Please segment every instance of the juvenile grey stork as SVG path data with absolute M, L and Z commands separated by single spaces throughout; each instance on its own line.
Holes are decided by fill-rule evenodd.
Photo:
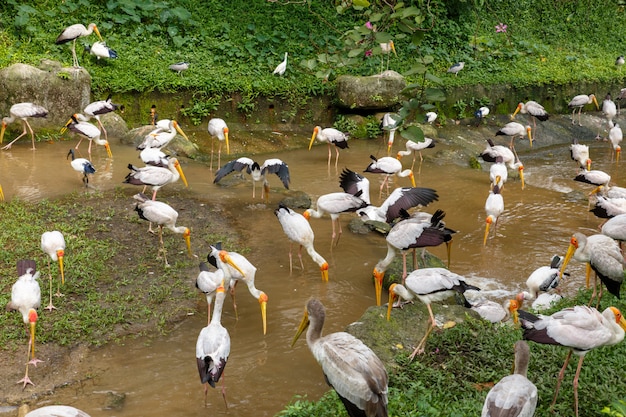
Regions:
M 292 244 L 295 243 L 299 245 L 298 255 L 302 270 L 304 269 L 302 258 L 302 247 L 304 247 L 314 262 L 318 264 L 320 268 L 322 276 L 322 281 L 328 281 L 328 264 L 324 258 L 314 249 L 314 233 L 308 221 L 304 216 L 285 206 L 281 203 L 278 208 L 274 212 L 278 219 L 284 232 L 290 241 L 289 259 L 290 263 L 290 273 L 292 273 Z
M 596 98 L 594 94 L 588 95 L 578 95 L 572 98 L 572 100 L 568 103 L 568 107 L 573 108 L 572 117 L 572 124 L 575 124 L 575 117 L 574 117 L 577 107 L 578 109 L 579 121 L 579 125 L 582 126 L 581 121 L 581 115 L 582 109 L 585 105 L 589 104 L 594 103 L 598 111 L 600 109 Z
M 496 132 L 496 136 L 502 135 L 511 137 L 511 141 L 509 145 L 510 149 L 514 149 L 514 142 L 515 138 L 519 136 L 522 140 L 526 135 L 529 140 L 530 148 L 532 148 L 532 141 L 533 143 L 532 134 L 532 129 L 529 125 L 525 126 L 517 122 L 510 122 L 501 128 Z
M 34 385 L 28 376 L 29 364 L 37 365 L 41 360 L 35 358 L 35 330 L 38 317 L 36 310 L 40 307 L 41 301 L 41 293 L 38 280 L 40 273 L 36 269 L 36 264 L 34 260 L 21 260 L 17 262 L 18 280 L 12 285 L 11 300 L 7 305 L 7 310 L 18 310 L 22 316 L 23 321 L 28 327 L 30 335 L 28 344 L 26 370 L 24 378 L 17 383 L 23 383 L 23 388 L 28 384 Z
M 242 157 L 235 160 L 230 161 L 218 170 L 215 175 L 214 183 L 218 183 L 223 178 L 227 175 L 236 171 L 240 172 L 245 169 L 252 179 L 253 190 L 252 197 L 255 198 L 256 182 L 262 182 L 262 192 L 261 197 L 267 204 L 269 201 L 269 195 L 270 189 L 267 174 L 276 174 L 281 181 L 285 189 L 289 189 L 290 179 L 290 174 L 288 164 L 277 158 L 273 158 L 265 160 L 262 165 L 250 158 Z
M 428 310 L 430 319 L 430 325 L 424 337 L 418 344 L 414 351 L 410 356 L 411 360 L 415 355 L 423 353 L 423 349 L 428 336 L 433 328 L 438 327 L 430 303 L 435 302 L 443 301 L 453 296 L 457 293 L 463 294 L 466 290 L 480 290 L 479 288 L 466 283 L 464 277 L 448 270 L 444 268 L 424 268 L 415 270 L 407 276 L 404 285 L 400 284 L 391 284 L 389 288 L 389 301 L 387 311 L 387 320 L 389 320 L 395 298 L 401 298 L 407 301 L 411 301 L 416 298 L 425 304 Z M 465 300 L 464 306 L 471 309 L 471 305 Z
M 132 171 L 126 177 L 124 183 L 135 185 L 144 185 L 144 191 L 146 186 L 151 186 L 153 191 L 152 200 L 156 200 L 157 191 L 162 187 L 168 184 L 176 182 L 180 178 L 187 188 L 188 184 L 178 159 L 170 156 L 167 167 L 161 167 L 149 165 L 144 167 L 136 167 L 131 164 L 128 165 L 128 169 Z
M 219 143 L 218 152 L 218 166 L 222 165 L 221 164 L 221 152 L 222 142 L 225 142 L 226 145 L 227 155 L 230 155 L 229 140 L 229 129 L 226 123 L 223 119 L 219 118 L 211 118 L 208 123 L 208 132 L 212 139 L 210 170 L 212 170 L 213 164 L 214 146 L 214 142 L 213 138 L 217 138 Z
M 538 392 L 536 387 L 527 377 L 528 368 L 530 357 L 530 350 L 528 345 L 525 341 L 521 340 L 515 343 L 514 373 L 503 378 L 495 385 L 491 389 L 488 393 L 483 406 L 481 417 L 495 417 L 499 416 L 518 417 L 533 417 L 535 411 L 538 398 Z
M 45 232 L 41 235 L 41 250 L 48 255 L 49 288 L 49 305 L 44 308 L 51 311 L 55 308 L 52 302 L 52 277 L 50 261 L 54 262 L 58 262 L 61 279 L 60 284 L 58 281 L 56 296 L 62 296 L 59 286 L 64 285 L 64 260 L 66 244 L 63 234 L 59 231 L 51 231 Z
M 95 118 L 106 140 L 108 140 L 107 133 L 100 119 L 100 116 L 106 114 L 113 112 L 119 108 L 119 105 L 112 103 L 110 94 L 106 100 L 101 100 L 93 102 L 88 105 L 83 109 L 83 113 L 74 115 L 78 121 L 85 122 L 89 121 L 91 118 Z
M 292 347 L 304 331 L 308 328 L 306 335 L 307 343 L 312 354 L 322 368 L 326 382 L 336 391 L 350 417 L 387 417 L 388 375 L 383 363 L 370 348 L 361 341 L 350 334 L 345 332 L 336 332 L 322 337 L 322 332 L 325 319 L 325 309 L 322 303 L 316 299 L 310 299 L 306 305 L 304 315 L 292 343 Z
M 178 212 L 165 203 L 148 199 L 148 197 L 140 193 L 133 196 L 134 199 L 138 201 L 135 208 L 140 218 L 149 222 L 157 224 L 159 231 L 160 249 L 158 254 L 162 253 L 166 268 L 169 267 L 166 255 L 166 251 L 163 240 L 162 233 L 164 226 L 175 233 L 182 234 L 186 244 L 190 258 L 193 255 L 191 250 L 190 237 L 190 229 L 184 226 L 176 226 L 178 216 Z M 159 255 L 157 259 L 161 257 Z
M 78 134 L 80 138 L 75 148 L 77 151 L 84 137 L 89 140 L 88 154 L 91 158 L 91 151 L 92 143 L 94 142 L 98 145 L 104 146 L 107 152 L 108 157 L 112 159 L 112 153 L 107 139 L 100 139 L 101 132 L 98 127 L 90 123 L 78 120 L 79 118 L 84 119 L 80 115 L 74 114 L 61 130 L 62 134 L 68 129 L 73 132 Z
M 310 150 L 316 138 L 321 142 L 326 142 L 328 146 L 328 169 L 330 172 L 330 164 L 332 156 L 331 147 L 331 143 L 335 148 L 336 153 L 335 170 L 337 170 L 338 159 L 339 153 L 339 149 L 344 149 L 348 148 L 348 136 L 339 130 L 332 128 L 326 128 L 322 129 L 320 126 L 316 126 L 313 131 L 309 145 L 309 150 Z
M 609 307 L 601 313 L 596 309 L 585 306 L 576 306 L 571 308 L 567 308 L 548 316 L 541 315 L 537 316 L 520 310 L 520 320 L 523 330 L 523 338 L 541 344 L 549 344 L 567 347 L 569 351 L 557 379 L 555 394 L 551 406 L 553 408 L 557 398 L 559 389 L 572 353 L 580 357 L 573 382 L 575 415 L 578 417 L 578 381 L 584 358 L 587 352 L 598 347 L 615 345 L 623 340 L 626 328 L 626 321 L 619 310 L 614 307 Z
M 215 384 L 222 378 L 222 395 L 227 409 L 228 407 L 223 377 L 224 370 L 230 353 L 231 342 L 229 332 L 221 323 L 221 318 L 225 297 L 224 281 L 220 285 L 216 290 L 216 297 L 213 315 L 209 324 L 201 330 L 198 336 L 196 344 L 196 352 L 197 366 L 201 382 L 204 386 L 205 406 L 207 402 L 208 385 L 215 388 Z
M 1 148 L 4 150 L 11 149 L 11 145 L 27 133 L 27 128 L 30 133 L 32 145 L 32 150 L 36 150 L 35 144 L 34 133 L 30 125 L 27 120 L 29 118 L 39 118 L 46 117 L 49 111 L 42 106 L 29 102 L 19 103 L 12 105 L 9 111 L 9 116 L 2 118 L 2 126 L 0 132 L 0 144 L 2 143 L 7 125 L 14 122 L 17 119 L 21 119 L 23 126 L 23 132 L 16 138 L 8 144 Z
M 74 68 L 80 68 L 76 54 L 75 46 L 77 38 L 81 37 L 85 37 L 91 35 L 94 31 L 99 38 L 101 42 L 103 39 L 95 23 L 90 23 L 87 28 L 81 24 L 76 24 L 66 27 L 60 34 L 57 38 L 55 44 L 63 44 L 71 41 L 72 43 L 71 52 L 72 50 L 73 64 Z
M 85 158 L 75 158 L 75 154 L 74 149 L 70 149 L 68 153 L 66 158 L 71 155 L 71 167 L 76 171 L 83 175 L 82 180 L 85 186 L 87 187 L 89 182 L 88 175 L 96 172 L 95 168 L 89 160 Z
M 377 305 L 381 305 L 381 295 L 384 276 L 387 269 L 394 259 L 398 251 L 402 252 L 403 262 L 403 272 L 402 276 L 403 281 L 407 275 L 406 260 L 406 251 L 410 249 L 417 248 L 434 247 L 446 242 L 449 266 L 450 262 L 450 247 L 452 239 L 452 234 L 457 233 L 446 227 L 443 221 L 445 214 L 442 210 L 438 210 L 431 216 L 427 212 L 425 217 L 411 217 L 403 210 L 403 216 L 407 218 L 398 222 L 394 225 L 386 236 L 387 248 L 387 255 L 377 263 L 373 271 Z

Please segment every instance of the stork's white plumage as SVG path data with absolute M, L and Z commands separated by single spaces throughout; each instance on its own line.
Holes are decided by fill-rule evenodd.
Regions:
M 23 132 L 18 137 L 2 148 L 4 150 L 10 149 L 13 143 L 14 143 L 27 133 L 27 128 L 30 133 L 32 145 L 32 150 L 36 150 L 35 146 L 34 133 L 30 125 L 27 120 L 29 118 L 38 118 L 47 117 L 48 111 L 42 106 L 29 102 L 19 103 L 12 105 L 9 111 L 9 116 L 2 118 L 2 126 L 0 132 L 0 144 L 2 143 L 7 125 L 14 122 L 17 119 L 21 119 L 23 126 Z
M 490 167 L 490 172 L 489 176 L 490 178 L 491 188 L 497 185 L 501 191 L 508 178 L 508 170 L 501 156 L 497 156 L 495 162 Z
M 218 152 L 218 166 L 222 165 L 221 164 L 221 152 L 222 142 L 225 142 L 226 146 L 227 154 L 228 156 L 230 153 L 229 142 L 229 129 L 226 123 L 223 119 L 219 118 L 211 118 L 208 123 L 208 132 L 212 139 L 211 157 L 211 161 L 210 168 L 212 170 L 213 163 L 214 147 L 214 142 L 213 138 L 217 138 L 219 143 Z
M 237 281 L 243 281 L 246 285 L 251 295 L 259 301 L 262 317 L 263 334 L 265 335 L 267 330 L 266 317 L 266 310 L 268 299 L 268 295 L 255 287 L 255 277 L 257 269 L 246 257 L 238 253 L 221 249 L 221 243 L 210 246 L 210 252 L 206 259 L 214 266 L 224 271 L 225 278 L 229 281 L 227 285 L 230 290 L 233 300 L 233 304 L 236 312 L 235 293 L 235 286 Z
M 147 147 L 139 152 L 139 157 L 146 165 L 150 165 L 160 167 L 167 167 L 169 162 L 169 156 L 159 148 Z
M 563 379 L 566 368 L 573 353 L 580 357 L 573 384 L 574 388 L 574 399 L 575 415 L 578 417 L 578 381 L 583 361 L 586 353 L 593 349 L 604 346 L 611 346 L 621 342 L 624 338 L 626 323 L 620 311 L 614 307 L 609 307 L 601 313 L 596 309 L 584 306 L 577 306 L 562 310 L 550 316 L 535 316 L 529 313 L 520 311 L 520 320 L 524 330 L 523 338 L 537 343 L 558 345 L 570 348 L 563 366 L 558 376 L 555 394 L 551 407 L 553 407 L 556 402 L 560 385 Z
M 501 128 L 496 132 L 496 136 L 501 135 L 507 136 L 511 137 L 510 148 L 514 150 L 514 142 L 515 138 L 519 136 L 522 140 L 526 135 L 529 140 L 530 146 L 532 149 L 532 141 L 533 143 L 532 134 L 532 129 L 529 125 L 525 126 L 519 123 L 515 122 L 510 122 Z
M 598 194 L 595 198 L 595 202 L 594 206 L 590 211 L 600 218 L 607 219 L 626 213 L 626 198 L 609 198 Z
M 425 121 L 430 124 L 434 123 L 438 116 L 439 115 L 435 112 L 431 111 L 429 112 L 427 112 L 425 116 Z
M 330 214 L 332 227 L 331 248 L 337 244 L 342 233 L 341 223 L 339 221 L 339 213 L 355 212 L 359 209 L 367 206 L 367 203 L 361 198 L 359 192 L 355 195 L 343 192 L 336 192 L 323 195 L 318 198 L 316 205 L 316 209 L 307 209 L 303 214 L 307 221 L 310 217 L 321 218 L 326 213 Z
M 288 165 L 278 158 L 273 158 L 265 160 L 262 165 L 247 157 L 243 157 L 230 161 L 218 170 L 215 175 L 214 183 L 218 183 L 223 178 L 227 175 L 236 171 L 240 172 L 244 170 L 251 176 L 253 184 L 253 191 L 252 195 L 255 199 L 256 182 L 262 182 L 262 190 L 261 199 L 265 198 L 267 204 L 269 201 L 269 182 L 267 179 L 267 174 L 276 174 L 280 179 L 285 189 L 289 189 L 290 179 L 290 175 Z
M 524 166 L 514 152 L 510 149 L 501 145 L 495 145 L 491 139 L 487 139 L 488 144 L 485 150 L 479 155 L 485 162 L 498 162 L 498 157 L 502 157 L 502 162 L 510 169 L 518 171 L 523 190 L 525 188 L 524 177 Z
M 285 72 L 287 67 L 287 62 L 288 54 L 286 51 L 284 55 L 284 60 L 274 69 L 273 73 L 274 75 L 277 74 L 281 76 L 284 75 Z
M 200 262 L 199 267 L 200 271 L 196 279 L 196 287 L 206 296 L 207 304 L 207 316 L 208 320 L 206 324 L 210 324 L 211 318 L 211 306 L 217 290 L 220 285 L 224 282 L 225 278 L 224 271 L 218 268 L 214 271 L 210 271 L 209 266 L 204 262 Z
M 330 170 L 330 164 L 332 156 L 331 148 L 331 144 L 335 146 L 336 156 L 335 169 L 337 170 L 338 159 L 339 153 L 339 149 L 344 149 L 348 148 L 348 136 L 339 130 L 332 128 L 326 128 L 322 129 L 320 126 L 316 126 L 313 131 L 309 146 L 309 150 L 310 150 L 316 138 L 321 142 L 326 142 L 328 146 L 328 170 Z
M 74 149 L 70 149 L 67 156 L 69 157 L 71 155 L 72 159 L 71 160 L 71 167 L 76 171 L 83 175 L 82 180 L 87 188 L 89 182 L 88 175 L 96 172 L 95 168 L 91 162 L 87 159 L 83 158 L 75 158 L 75 154 Z
M 45 308 L 49 310 L 55 309 L 52 302 L 52 278 L 50 262 L 58 262 L 61 275 L 61 280 L 60 284 L 58 283 L 56 295 L 58 296 L 62 296 L 60 289 L 60 285 L 64 285 L 64 267 L 63 263 L 64 259 L 66 244 L 63 234 L 59 231 L 50 231 L 48 232 L 44 232 L 41 237 L 41 250 L 48 255 L 49 283 L 49 298 L 49 305 Z
M 497 184 L 490 191 L 485 203 L 486 220 L 485 221 L 485 230 L 483 243 L 485 246 L 487 241 L 491 224 L 495 225 L 494 226 L 494 237 L 496 233 L 497 224 L 499 217 L 504 211 L 504 203 L 503 198 L 500 192 L 500 188 Z
M 420 217 L 412 217 L 398 222 L 394 225 L 386 236 L 386 240 L 388 249 L 385 258 L 379 260 L 374 269 L 373 273 L 375 282 L 376 300 L 378 305 L 380 305 L 383 280 L 386 270 L 392 262 L 395 257 L 397 251 L 401 251 L 403 258 L 403 279 L 407 276 L 406 261 L 406 251 L 413 248 L 434 247 L 446 242 L 448 257 L 448 266 L 450 261 L 450 247 L 452 239 L 452 234 L 457 232 L 445 227 L 443 220 L 445 213 L 438 209 L 432 216 Z
M 97 57 L 98 61 L 102 58 L 109 59 L 115 59 L 119 57 L 116 51 L 108 47 L 105 42 L 94 42 L 94 44 L 89 47 L 89 53 Z
M 148 165 L 140 168 L 129 164 L 128 167 L 131 171 L 126 177 L 124 183 L 127 183 L 135 185 L 151 186 L 153 190 L 152 200 L 156 200 L 157 191 L 162 187 L 168 184 L 176 182 L 180 177 L 187 188 L 188 183 L 177 158 L 170 157 L 168 161 L 168 167 L 162 167 Z
M 95 23 L 90 23 L 87 28 L 81 24 L 76 24 L 66 27 L 60 34 L 57 38 L 55 44 L 63 44 L 72 41 L 72 52 L 73 62 L 74 68 L 80 68 L 76 54 L 75 45 L 77 38 L 81 37 L 85 37 L 91 35 L 94 31 L 102 43 L 103 39 Z
M 536 119 L 539 119 L 540 121 L 544 121 L 548 120 L 549 116 L 548 112 L 546 111 L 544 107 L 535 101 L 527 101 L 526 103 L 520 102 L 517 107 L 511 118 L 514 119 L 517 113 L 525 114 L 529 114 L 533 122 L 533 127 L 536 128 Z
M 36 310 L 40 307 L 41 301 L 41 292 L 38 280 L 40 273 L 36 269 L 36 264 L 34 260 L 21 260 L 17 262 L 18 280 L 12 285 L 11 300 L 7 305 L 7 310 L 18 310 L 22 316 L 23 322 L 28 326 L 30 335 L 28 344 L 26 370 L 24 378 L 17 383 L 23 383 L 24 388 L 28 384 L 34 385 L 28 375 L 29 364 L 36 364 L 41 361 L 35 358 L 35 333 L 36 323 L 38 318 Z
M 119 106 L 111 102 L 111 95 L 105 100 L 101 100 L 93 102 L 88 105 L 83 109 L 83 113 L 74 115 L 78 121 L 85 122 L 89 121 L 91 118 L 95 118 L 106 139 L 108 140 L 107 133 L 100 119 L 100 116 L 117 110 Z
M 463 294 L 466 290 L 479 290 L 479 288 L 470 285 L 466 283 L 464 277 L 448 270 L 444 268 L 424 268 L 415 270 L 407 276 L 404 285 L 400 284 L 391 284 L 389 288 L 389 300 L 387 312 L 387 320 L 389 320 L 394 301 L 396 297 L 409 301 L 413 300 L 417 298 L 426 305 L 429 313 L 430 321 L 429 329 L 410 357 L 411 359 L 416 355 L 422 353 L 427 337 L 432 329 L 438 326 L 431 307 L 432 302 L 443 301 L 453 296 L 457 293 Z M 470 308 L 471 306 L 465 299 L 465 307 Z
M 554 255 L 549 266 L 541 266 L 532 272 L 526 281 L 530 297 L 524 299 L 536 299 L 539 295 L 540 291 L 546 292 L 558 286 L 559 282 L 559 270 L 562 264 L 564 258 L 558 255 Z
M 320 266 L 323 281 L 328 281 L 328 264 L 324 258 L 314 249 L 314 233 L 308 221 L 304 216 L 285 206 L 280 204 L 278 209 L 274 212 L 290 242 L 289 258 L 290 264 L 290 274 L 292 271 L 292 244 L 295 243 L 299 245 L 298 255 L 302 269 L 304 270 L 302 258 L 302 247 L 305 247 L 307 253 L 311 256 L 312 260 Z
M 598 186 L 591 193 L 597 193 L 600 189 L 600 187 L 608 187 L 611 180 L 611 176 L 605 172 L 600 170 L 585 170 L 581 169 L 578 174 L 574 179 L 576 181 Z
M 398 152 L 396 157 L 399 161 L 402 156 L 407 156 L 413 153 L 413 159 L 411 168 L 411 172 L 414 168 L 414 164 L 416 159 L 416 153 L 419 153 L 420 159 L 420 165 L 418 173 L 421 173 L 421 165 L 423 161 L 421 150 L 435 147 L 435 141 L 431 138 L 425 137 L 423 141 L 417 142 L 412 140 L 408 140 L 405 144 L 406 150 Z
M 481 417 L 494 417 L 498 416 L 521 417 L 533 417 L 538 399 L 538 392 L 536 386 L 527 378 L 527 374 L 530 356 L 530 350 L 528 344 L 524 341 L 517 341 L 515 344 L 515 352 L 514 373 L 501 379 L 488 393 L 483 406 Z
M 589 149 L 588 145 L 578 143 L 578 138 L 573 138 L 570 147 L 570 151 L 571 159 L 578 163 L 579 168 L 584 170 L 589 171 L 591 166 L 591 161 L 589 153 Z
M 322 368 L 326 381 L 337 393 L 349 414 L 353 416 L 376 417 L 388 417 L 387 404 L 388 378 L 384 365 L 374 352 L 361 341 L 350 334 L 345 332 L 336 332 L 322 337 L 322 331 L 325 319 L 325 310 L 323 305 L 319 300 L 311 299 L 306 304 L 304 315 L 297 332 L 292 342 L 292 347 L 304 331 L 308 327 L 306 335 L 307 343 L 313 355 Z
M 192 256 L 190 240 L 190 229 L 184 226 L 176 226 L 178 216 L 178 212 L 165 203 L 148 199 L 148 197 L 140 193 L 133 196 L 134 199 L 138 201 L 135 208 L 138 213 L 140 218 L 158 225 L 159 231 L 160 249 L 159 253 L 162 253 L 166 268 L 169 267 L 162 235 L 162 229 L 165 227 L 175 233 L 182 234 L 186 244 L 189 256 Z
M 84 117 L 77 114 L 74 114 L 61 130 L 62 134 L 68 129 L 73 132 L 79 134 L 80 138 L 75 148 L 77 151 L 84 137 L 89 140 L 88 154 L 91 158 L 91 151 L 92 143 L 94 142 L 98 145 L 104 146 L 107 152 L 108 157 L 112 159 L 112 153 L 107 139 L 100 139 L 101 133 L 100 129 L 96 126 L 90 123 L 82 121 L 79 122 L 79 119 L 87 119 Z
M 607 121 L 607 125 L 608 125 L 610 129 L 613 125 L 613 120 L 617 114 L 617 108 L 615 102 L 611 99 L 611 95 L 612 94 L 608 93 L 603 101 L 602 108 L 602 112 Z M 596 139 L 600 139 L 599 132 Z
M 164 119 L 156 123 L 157 128 L 145 136 L 144 140 L 137 148 L 141 150 L 149 147 L 161 149 L 168 145 L 179 133 L 182 136 L 190 143 L 189 139 L 176 120 Z
M 62 405 L 54 405 L 42 407 L 32 411 L 28 412 L 28 406 L 26 405 L 21 406 L 19 411 L 18 416 L 29 417 L 90 417 L 90 415 L 85 412 L 74 407 Z M 24 409 L 21 407 L 25 407 L 24 411 L 21 411 Z
M 392 147 L 394 142 L 396 132 L 398 128 L 398 122 L 400 118 L 399 114 L 391 113 L 385 113 L 383 117 L 381 122 L 383 133 L 387 132 L 388 136 L 387 143 L 387 155 L 389 156 Z
M 385 177 L 381 184 L 379 192 L 379 198 L 382 198 L 382 190 L 385 185 L 387 185 L 387 191 L 389 191 L 389 178 L 394 175 L 401 177 L 409 177 L 411 181 L 412 186 L 416 187 L 413 171 L 409 169 L 403 170 L 402 163 L 396 158 L 388 157 L 377 158 L 370 154 L 371 163 L 366 168 L 364 172 L 376 173 L 385 175 Z
M 611 158 L 615 157 L 616 163 L 619 163 L 621 152 L 621 143 L 623 139 L 623 132 L 619 124 L 614 124 L 609 131 L 609 140 L 611 143 L 613 153 Z
M 618 245 L 614 240 L 609 237 L 602 234 L 598 234 L 587 236 L 577 232 L 571 237 L 568 249 L 560 271 L 561 277 L 572 257 L 578 261 L 587 264 L 586 278 L 587 288 L 589 285 L 589 280 L 590 270 L 593 269 L 597 275 L 605 285 L 610 293 L 619 298 L 620 290 L 624 277 L 624 266 L 626 265 Z M 596 284 L 589 303 L 596 297 Z M 601 297 L 602 288 L 600 288 L 600 294 L 598 297 L 598 303 Z
M 615 216 L 608 220 L 602 225 L 601 232 L 605 235 L 619 242 L 621 249 L 621 242 L 626 241 L 626 214 L 621 214 Z
M 598 111 L 599 110 L 599 106 L 596 98 L 594 94 L 588 95 L 577 95 L 568 103 L 568 107 L 573 108 L 572 117 L 572 124 L 575 124 L 575 120 L 574 115 L 578 107 L 579 113 L 579 125 L 582 126 L 581 121 L 581 115 L 582 109 L 585 105 L 589 104 L 594 103 Z
M 225 297 L 225 290 L 223 281 L 216 290 L 216 298 L 213 316 L 209 324 L 201 330 L 198 336 L 196 346 L 196 357 L 198 370 L 201 382 L 204 386 L 205 400 L 205 406 L 207 399 L 208 385 L 215 386 L 222 376 L 230 353 L 231 342 L 229 332 L 221 323 L 221 318 Z M 222 384 L 222 395 L 227 408 L 228 404 L 226 400 L 225 388 Z

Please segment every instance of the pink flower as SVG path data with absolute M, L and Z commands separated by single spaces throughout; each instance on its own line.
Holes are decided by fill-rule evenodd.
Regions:
M 373 26 L 369 20 L 367 23 L 366 21 L 365 27 L 370 30 L 373 30 Z
M 499 24 L 495 26 L 496 32 L 497 33 L 506 33 L 507 31 L 507 25 L 500 22 Z
M 372 55 L 372 50 L 369 50 L 365 51 L 365 57 L 371 57 Z

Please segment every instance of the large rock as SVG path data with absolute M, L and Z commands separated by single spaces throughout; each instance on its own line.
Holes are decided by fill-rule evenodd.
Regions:
M 44 127 L 52 129 L 57 129 L 66 123 L 72 113 L 80 111 L 90 103 L 91 83 L 91 77 L 85 69 L 65 68 L 53 61 L 42 62 L 42 70 L 26 64 L 14 64 L 0 71 L 0 116 L 8 116 L 11 105 L 22 102 L 32 102 L 46 108 L 49 112 L 45 119 L 32 119 L 28 122 L 34 127 Z M 16 123 L 13 129 L 21 131 L 22 127 Z
M 385 109 L 394 106 L 401 100 L 400 93 L 406 86 L 406 81 L 401 75 L 394 71 L 386 71 L 378 75 L 364 77 L 343 75 L 337 79 L 337 94 L 339 105 L 351 109 L 373 110 L 378 109 Z

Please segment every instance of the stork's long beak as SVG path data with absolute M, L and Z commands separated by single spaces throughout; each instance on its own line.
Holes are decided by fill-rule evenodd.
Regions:
M 3 141 L 3 139 L 5 132 L 7 124 L 4 122 L 2 122 L 2 126 L 0 132 L 0 145 Z
M 185 241 L 190 257 L 194 256 L 193 255 L 191 248 L 190 237 L 190 229 L 187 228 L 185 232 L 183 233 L 183 237 Z
M 522 191 L 525 187 L 524 176 L 524 169 L 523 165 L 520 165 L 518 169 L 521 183 L 522 187 Z
M 483 245 L 486 246 L 486 244 L 488 237 L 491 223 L 493 222 L 492 216 L 488 216 L 486 219 L 486 223 L 484 236 Z
M 562 278 L 567 265 L 572 257 L 577 248 L 576 247 L 574 243 L 570 242 L 565 258 L 564 258 L 562 266 L 559 272 L 559 278 Z
M 295 336 L 294 337 L 291 344 L 291 347 L 293 347 L 298 339 L 302 333 L 306 330 L 310 323 L 307 310 L 305 309 L 304 314 L 298 329 Z
M 224 131 L 225 142 L 226 144 L 227 155 L 230 155 L 229 140 L 228 136 L 229 132 L 229 131 L 228 127 L 225 127 L 223 131 Z
M 452 240 L 446 242 L 447 249 L 448 265 L 447 264 L 448 269 L 450 268 L 451 260 L 451 250 Z
M 527 133 L 529 140 L 530 144 L 530 148 L 532 148 L 533 141 L 532 136 L 532 130 L 530 126 L 527 129 Z
M 591 167 L 591 163 L 592 163 L 591 159 L 587 159 L 586 163 L 586 167 L 587 171 L 589 171 Z M 619 159 L 619 154 L 618 152 L 617 158 Z
M 36 324 L 38 317 L 36 310 L 35 310 L 31 308 L 29 311 L 28 316 L 29 320 L 30 338 L 30 347 L 29 347 L 31 354 L 31 359 L 35 359 L 35 332 Z
M 616 321 L 620 326 L 621 327 L 626 331 L 626 320 L 618 309 L 614 307 L 611 307 L 611 308 L 616 316 Z
M 395 301 L 396 295 L 394 291 L 395 287 L 398 284 L 392 284 L 389 288 L 389 299 L 387 311 L 387 321 L 391 320 L 390 319 L 390 316 L 392 309 L 394 301 Z
M 59 249 L 61 250 L 57 250 L 57 256 L 62 279 L 62 285 L 64 285 L 64 265 L 63 267 L 64 250 Z
M 397 55 L 394 42 L 392 41 L 390 41 L 390 47 L 393 52 L 396 57 Z
M 236 265 L 230 256 L 227 251 L 223 250 L 219 252 L 219 256 L 222 262 L 226 262 L 227 263 L 238 271 L 241 275 L 245 277 L 245 273 Z
M 110 149 L 110 144 L 109 146 L 108 140 L 104 145 L 105 148 L 108 156 L 110 158 L 112 158 L 112 153 Z
M 315 128 L 312 135 L 310 142 L 309 147 L 308 149 L 310 150 L 313 144 L 318 132 L 318 130 L 319 129 Z
M 411 170 L 411 173 L 409 175 L 410 181 L 411 179 L 412 187 L 416 188 L 414 187 L 416 187 L 416 183 L 415 181 L 413 172 Z
M 68 127 L 73 121 L 73 120 L 71 117 L 69 121 L 64 125 L 60 131 L 61 134 L 63 134 L 67 131 Z
M 266 332 L 266 313 L 268 297 L 265 293 L 261 293 L 261 297 L 260 295 L 259 300 L 261 311 L 262 317 L 263 333 L 265 336 Z
M 381 305 L 381 300 L 383 281 L 385 273 L 384 271 L 382 272 L 379 271 L 375 268 L 373 272 L 374 279 L 375 283 L 376 305 L 379 306 Z
M 176 160 L 175 167 L 179 174 L 181 179 L 185 185 L 185 187 L 188 187 L 188 183 L 179 162 L 177 161 Z
M 329 267 L 327 262 L 324 262 L 320 268 L 323 282 L 328 282 L 329 278 L 328 273 L 328 269 Z
M 3 191 L 1 185 L 0 187 L 0 201 L 4 201 L 5 199 Z
M 513 114 L 512 113 L 511 119 L 514 119 L 517 113 L 521 110 L 522 106 L 521 102 L 517 107 Z
M 616 164 L 620 162 L 619 161 L 621 153 L 621 146 L 617 146 L 616 149 Z M 0 142 L 1 144 L 1 140 Z
M 595 95 L 592 98 L 593 102 L 595 105 L 597 109 L 598 110 L 599 110 L 599 106 L 596 98 Z
M 101 41 L 103 42 L 104 41 L 97 27 L 95 25 L 94 27 L 94 31 L 100 40 Z

